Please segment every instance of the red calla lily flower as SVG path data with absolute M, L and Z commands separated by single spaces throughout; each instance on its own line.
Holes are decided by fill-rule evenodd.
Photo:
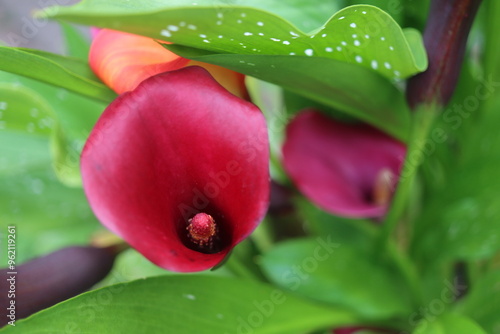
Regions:
M 98 31 L 94 31 L 95 35 L 91 47 L 89 55 L 89 64 L 96 75 L 108 86 L 119 94 L 133 90 L 142 81 L 154 75 L 164 72 L 176 70 L 186 66 L 201 66 L 208 70 L 218 82 L 236 96 L 248 99 L 248 94 L 244 82 L 244 75 L 219 66 L 193 61 L 183 58 L 162 47 L 158 42 L 150 38 L 138 35 L 107 29 L 101 29 Z M 160 41 L 164 44 L 169 42 Z
M 312 109 L 302 112 L 291 121 L 287 128 L 287 135 L 283 150 L 284 167 L 300 191 L 313 202 L 326 211 L 341 216 L 356 218 L 379 218 L 385 214 L 400 172 L 406 151 L 404 144 L 365 124 L 349 124 L 338 122 Z
M 163 73 L 145 80 L 133 91 L 122 94 L 108 106 L 92 131 L 82 153 L 81 166 L 84 189 L 94 213 L 105 226 L 120 236 L 151 261 L 159 266 L 172 271 L 189 272 L 205 270 L 218 264 L 232 248 L 250 234 L 264 217 L 269 203 L 269 153 L 266 123 L 262 113 L 252 104 L 229 93 L 214 80 L 206 70 L 198 67 L 189 67 L 176 71 Z

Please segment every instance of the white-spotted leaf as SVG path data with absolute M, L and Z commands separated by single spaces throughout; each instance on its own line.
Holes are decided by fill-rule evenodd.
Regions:
M 377 73 L 368 69 L 336 60 L 319 57 L 313 60 L 306 56 L 254 55 L 212 54 L 192 48 L 182 47 L 175 45 L 164 45 L 175 52 L 187 58 L 222 66 L 268 82 L 276 84 L 296 93 L 349 114 L 377 127 L 403 141 L 407 139 L 410 121 L 409 111 L 403 95 L 390 81 Z
M 407 39 L 407 35 L 388 14 L 374 6 L 360 5 L 348 7 L 334 14 L 325 25 L 310 33 L 303 32 L 284 19 L 273 14 L 256 8 L 237 6 L 203 6 L 190 2 L 185 2 L 187 6 L 177 7 L 156 5 L 152 7 L 134 5 L 132 10 L 121 0 L 110 1 L 115 5 L 105 4 L 98 13 L 99 8 L 91 8 L 90 4 L 100 5 L 94 1 L 88 0 L 77 6 L 60 8 L 51 16 L 75 22 L 126 31 L 216 53 L 227 53 L 251 55 L 288 55 L 319 56 L 356 64 L 372 69 L 389 78 L 405 78 L 425 70 L 427 62 L 423 45 L 419 34 L 415 30 L 410 30 L 411 39 Z

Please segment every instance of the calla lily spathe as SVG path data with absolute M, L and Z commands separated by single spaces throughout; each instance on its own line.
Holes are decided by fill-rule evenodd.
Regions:
M 92 209 L 102 224 L 120 236 L 152 262 L 166 269 L 181 272 L 192 272 L 208 269 L 219 263 L 233 247 L 249 235 L 264 217 L 269 203 L 269 154 L 266 122 L 260 110 L 252 104 L 234 96 L 217 83 L 205 70 L 199 67 L 188 67 L 180 70 L 160 74 L 144 80 L 135 90 L 120 95 L 104 112 L 91 133 L 82 153 L 81 166 L 84 189 Z
M 384 133 L 365 124 L 348 124 L 334 120 L 313 109 L 301 111 L 287 126 L 286 139 L 283 148 L 283 157 L 284 167 L 295 184 L 304 195 L 324 210 L 336 215 L 354 218 L 379 218 L 385 215 L 404 160 L 406 149 L 403 144 Z

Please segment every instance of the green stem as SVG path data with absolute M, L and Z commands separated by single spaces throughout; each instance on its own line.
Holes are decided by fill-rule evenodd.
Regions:
M 407 206 L 418 169 L 425 158 L 425 145 L 435 117 L 437 113 L 436 107 L 426 106 L 422 106 L 416 109 L 413 115 L 412 126 L 406 159 L 400 177 L 398 187 L 394 196 L 390 210 L 382 227 L 380 242 L 381 254 L 388 254 L 394 261 L 413 293 L 416 303 L 421 304 L 423 301 L 423 294 L 417 271 L 413 263 L 408 260 L 402 253 L 398 251 L 392 242 L 391 237 Z
M 236 277 L 258 281 L 267 283 L 268 281 L 258 265 L 252 259 L 260 254 L 253 240 L 249 238 L 239 245 L 229 253 L 224 261 L 211 270 L 216 270 L 221 267 L 228 271 Z
M 388 252 L 390 252 L 392 260 L 393 260 L 400 272 L 403 277 L 406 281 L 415 299 L 416 306 L 422 305 L 424 302 L 424 297 L 421 282 L 417 271 L 415 265 L 411 260 L 407 258 L 405 254 L 399 251 L 395 245 L 393 245 L 388 247 Z
M 262 281 L 262 277 L 261 277 L 255 273 L 244 264 L 238 259 L 229 259 L 227 263 L 223 266 L 237 277 L 250 279 L 253 280 L 258 281 Z
M 426 106 L 422 106 L 414 112 L 413 117 L 411 133 L 405 162 L 399 179 L 399 183 L 388 214 L 382 228 L 382 232 L 381 236 L 382 246 L 387 249 L 391 236 L 395 229 L 407 205 L 409 196 L 419 167 L 425 158 L 425 145 L 427 141 L 427 137 L 437 112 L 436 107 Z
M 255 244 L 260 253 L 264 253 L 270 250 L 273 246 L 274 242 L 274 237 L 270 225 L 271 224 L 269 220 L 274 218 L 267 216 L 264 219 L 254 232 L 252 233 L 251 238 Z

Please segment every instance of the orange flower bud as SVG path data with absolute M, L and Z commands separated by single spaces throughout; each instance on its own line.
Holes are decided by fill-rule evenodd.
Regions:
M 96 35 L 91 46 L 89 57 L 90 66 L 96 75 L 107 85 L 119 94 L 135 89 L 143 80 L 160 73 L 176 70 L 186 66 L 196 65 L 203 67 L 225 88 L 235 95 L 242 98 L 249 98 L 244 83 L 244 75 L 218 66 L 188 60 L 177 55 L 161 46 L 158 42 L 169 43 L 164 41 L 156 41 L 150 38 L 114 30 L 102 29 Z

